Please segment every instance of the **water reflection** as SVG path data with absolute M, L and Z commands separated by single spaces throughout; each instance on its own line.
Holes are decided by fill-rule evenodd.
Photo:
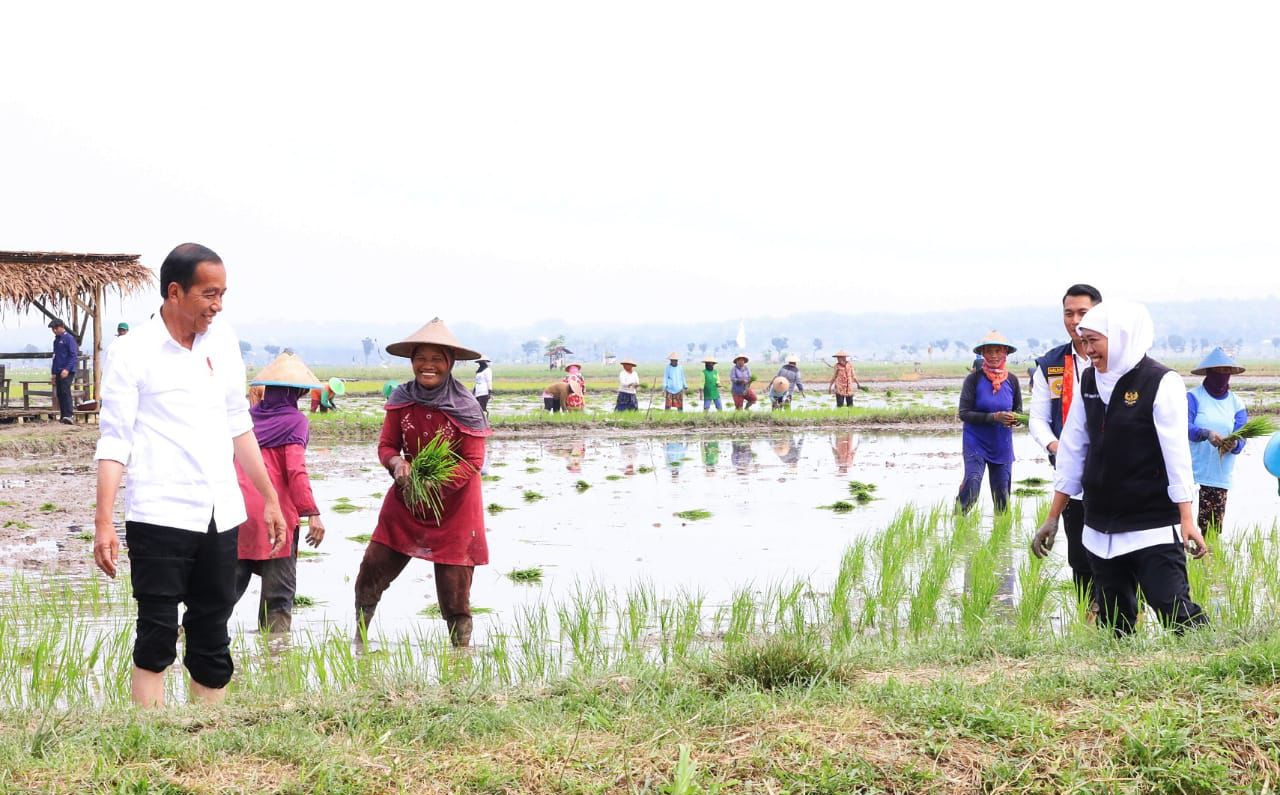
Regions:
M 718 464 L 720 456 L 720 443 L 717 441 L 703 441 L 701 445 L 703 462 L 704 467 L 708 473 L 714 473 Z
M 731 442 L 732 447 L 731 460 L 737 473 L 741 475 L 748 474 L 752 467 L 754 460 L 754 453 L 751 446 L 751 442 L 747 440 L 740 440 L 736 439 Z
M 858 436 L 851 432 L 836 433 L 832 435 L 831 444 L 832 453 L 837 467 L 837 472 L 842 475 L 847 474 L 853 464 L 858 445 Z

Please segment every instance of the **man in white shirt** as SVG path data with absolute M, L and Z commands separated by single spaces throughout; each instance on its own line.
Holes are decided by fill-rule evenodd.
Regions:
M 226 291 L 226 269 L 217 254 L 200 244 L 186 243 L 172 250 L 159 271 L 163 301 L 159 315 L 116 341 L 103 381 L 98 450 L 94 561 L 107 576 L 115 577 L 120 542 L 113 521 L 114 504 L 126 466 L 129 474 L 125 514 L 131 581 L 138 611 L 131 690 L 134 703 L 147 708 L 164 705 L 164 672 L 176 659 L 179 601 L 187 605 L 182 621 L 185 638 L 184 664 L 190 676 L 193 701 L 220 702 L 234 670 L 226 625 L 236 601 L 237 528 L 247 517 L 233 462 L 238 462 L 265 500 L 264 520 L 275 544 L 283 542 L 285 527 L 277 496 L 269 480 L 254 434 L 245 396 L 245 370 L 236 335 L 225 322 L 214 324 Z
M 1089 284 L 1075 284 L 1068 288 L 1062 300 L 1063 323 L 1068 335 L 1068 342 L 1049 351 L 1037 359 L 1032 378 L 1032 397 L 1029 415 L 1029 428 L 1032 438 L 1047 451 L 1051 463 L 1055 465 L 1061 433 L 1079 390 L 1081 376 L 1089 364 L 1077 327 L 1089 309 L 1103 300 L 1100 292 Z M 1093 602 L 1093 579 L 1088 555 L 1083 545 L 1084 509 L 1080 494 L 1074 494 L 1061 515 L 1067 538 L 1067 556 L 1077 594 Z

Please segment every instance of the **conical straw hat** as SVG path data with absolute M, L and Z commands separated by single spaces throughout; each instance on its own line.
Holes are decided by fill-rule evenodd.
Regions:
M 292 353 L 281 353 L 270 364 L 263 368 L 251 382 L 252 385 L 292 387 L 310 389 L 322 387 L 322 383 L 297 355 Z
M 709 363 L 713 364 L 717 363 L 717 359 L 711 355 L 705 355 L 702 360 L 703 363 Z
M 438 316 L 405 339 L 386 346 L 386 352 L 392 355 L 411 358 L 414 348 L 421 344 L 430 344 L 452 349 L 455 361 L 480 359 L 481 354 L 460 345 L 452 333 Z
M 786 357 L 786 364 L 798 364 L 799 360 L 797 354 L 792 354 Z
M 849 358 L 851 354 L 844 349 L 840 349 L 835 352 L 832 356 L 836 358 L 842 357 Z
M 634 359 L 629 357 L 623 357 L 619 362 L 619 364 L 624 365 L 629 364 L 633 366 L 633 367 L 638 366 Z
M 1245 368 L 1241 366 L 1220 347 L 1216 347 L 1197 367 L 1191 371 L 1192 375 L 1204 376 L 1210 368 L 1226 367 L 1231 369 L 1232 374 L 1240 374 L 1245 372 Z
M 744 353 L 738 353 L 733 360 L 735 363 L 739 360 L 742 360 L 744 363 L 749 362 L 749 357 Z
M 679 360 L 680 356 L 678 352 L 673 351 L 667 355 L 667 360 Z
M 975 354 L 980 354 L 983 347 L 990 345 L 1004 346 L 1009 354 L 1016 352 L 1017 348 L 1011 344 L 1005 336 L 998 331 L 992 330 L 972 349 Z

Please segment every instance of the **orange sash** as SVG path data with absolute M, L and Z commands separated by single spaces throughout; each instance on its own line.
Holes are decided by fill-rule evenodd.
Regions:
M 1064 427 L 1070 409 L 1074 394 L 1075 378 L 1075 360 L 1074 353 L 1069 351 L 1064 359 L 1064 369 L 1061 396 L 1062 420 Z

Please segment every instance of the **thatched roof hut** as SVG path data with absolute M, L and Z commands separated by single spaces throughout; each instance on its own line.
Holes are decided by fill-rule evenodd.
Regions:
M 68 323 L 68 330 L 83 344 L 85 333 L 92 327 L 93 337 L 94 398 L 97 397 L 100 378 L 100 355 L 102 347 L 101 308 L 109 289 L 124 297 L 139 292 L 154 284 L 155 276 L 151 270 L 139 262 L 139 255 L 123 254 L 94 254 L 55 252 L 0 252 L 0 313 L 9 310 L 21 312 L 33 307 L 49 318 L 58 317 Z

